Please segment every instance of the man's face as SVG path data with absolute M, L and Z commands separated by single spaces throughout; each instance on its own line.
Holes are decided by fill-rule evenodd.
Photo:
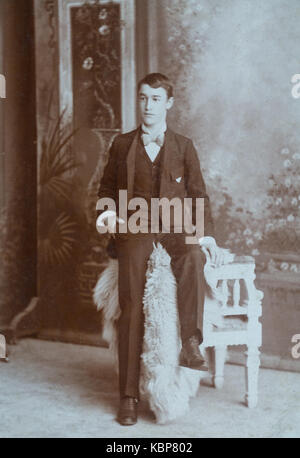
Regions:
M 142 119 L 145 126 L 151 127 L 163 123 L 166 119 L 167 112 L 169 108 L 173 105 L 173 97 L 168 98 L 167 93 L 165 89 L 161 87 L 157 88 L 153 88 L 146 84 L 143 84 L 140 89 L 138 96 L 139 96 L 139 105 Z

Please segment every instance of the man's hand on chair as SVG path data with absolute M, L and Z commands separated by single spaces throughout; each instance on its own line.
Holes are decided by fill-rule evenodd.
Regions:
M 213 266 L 217 267 L 223 264 L 224 264 L 224 251 L 219 247 L 218 246 L 214 238 L 209 236 L 206 236 L 199 239 L 199 244 L 201 247 L 207 258 Z
M 96 223 L 96 228 L 99 233 L 103 233 L 108 232 L 114 236 L 114 235 L 116 231 L 116 224 L 117 222 L 123 225 L 124 221 L 124 220 L 118 217 L 115 211 L 107 210 L 98 216 Z

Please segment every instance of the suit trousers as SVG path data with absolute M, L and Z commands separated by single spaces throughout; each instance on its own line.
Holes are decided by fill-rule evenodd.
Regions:
M 142 351 L 144 330 L 143 297 L 146 279 L 147 262 L 153 250 L 153 242 L 160 242 L 171 257 L 171 266 L 177 282 L 177 303 L 180 323 L 181 337 L 182 343 L 194 334 L 199 335 L 199 344 L 202 340 L 202 329 L 205 287 L 204 271 L 205 257 L 199 246 L 185 244 L 185 234 L 171 234 L 131 234 L 124 237 L 116 236 L 116 247 L 119 264 L 119 301 L 121 313 L 118 323 L 118 329 L 119 345 L 118 349 L 119 359 L 119 376 L 120 396 L 131 396 L 139 399 L 139 387 L 140 359 Z

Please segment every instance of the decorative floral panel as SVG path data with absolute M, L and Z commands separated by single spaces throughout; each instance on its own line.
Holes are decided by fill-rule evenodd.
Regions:
M 73 86 L 74 116 L 75 126 L 103 129 L 121 129 L 121 94 L 120 17 L 120 4 L 105 4 L 105 6 L 100 5 L 76 7 L 71 7 L 71 27 Z

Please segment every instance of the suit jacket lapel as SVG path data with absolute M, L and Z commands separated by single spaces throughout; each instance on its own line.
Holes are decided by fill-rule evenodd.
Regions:
M 176 140 L 175 134 L 172 130 L 168 128 L 166 132 L 165 139 L 164 149 L 165 149 L 162 162 L 160 184 L 160 197 L 164 197 L 165 192 L 168 185 L 169 176 L 172 171 L 178 169 L 182 164 L 182 158 L 181 158 L 178 144 Z
M 127 164 L 127 186 L 128 200 L 130 200 L 133 196 L 134 187 L 135 165 L 135 161 L 138 142 L 140 133 L 140 129 L 138 127 L 135 134 L 132 142 L 129 148 L 126 160 Z

